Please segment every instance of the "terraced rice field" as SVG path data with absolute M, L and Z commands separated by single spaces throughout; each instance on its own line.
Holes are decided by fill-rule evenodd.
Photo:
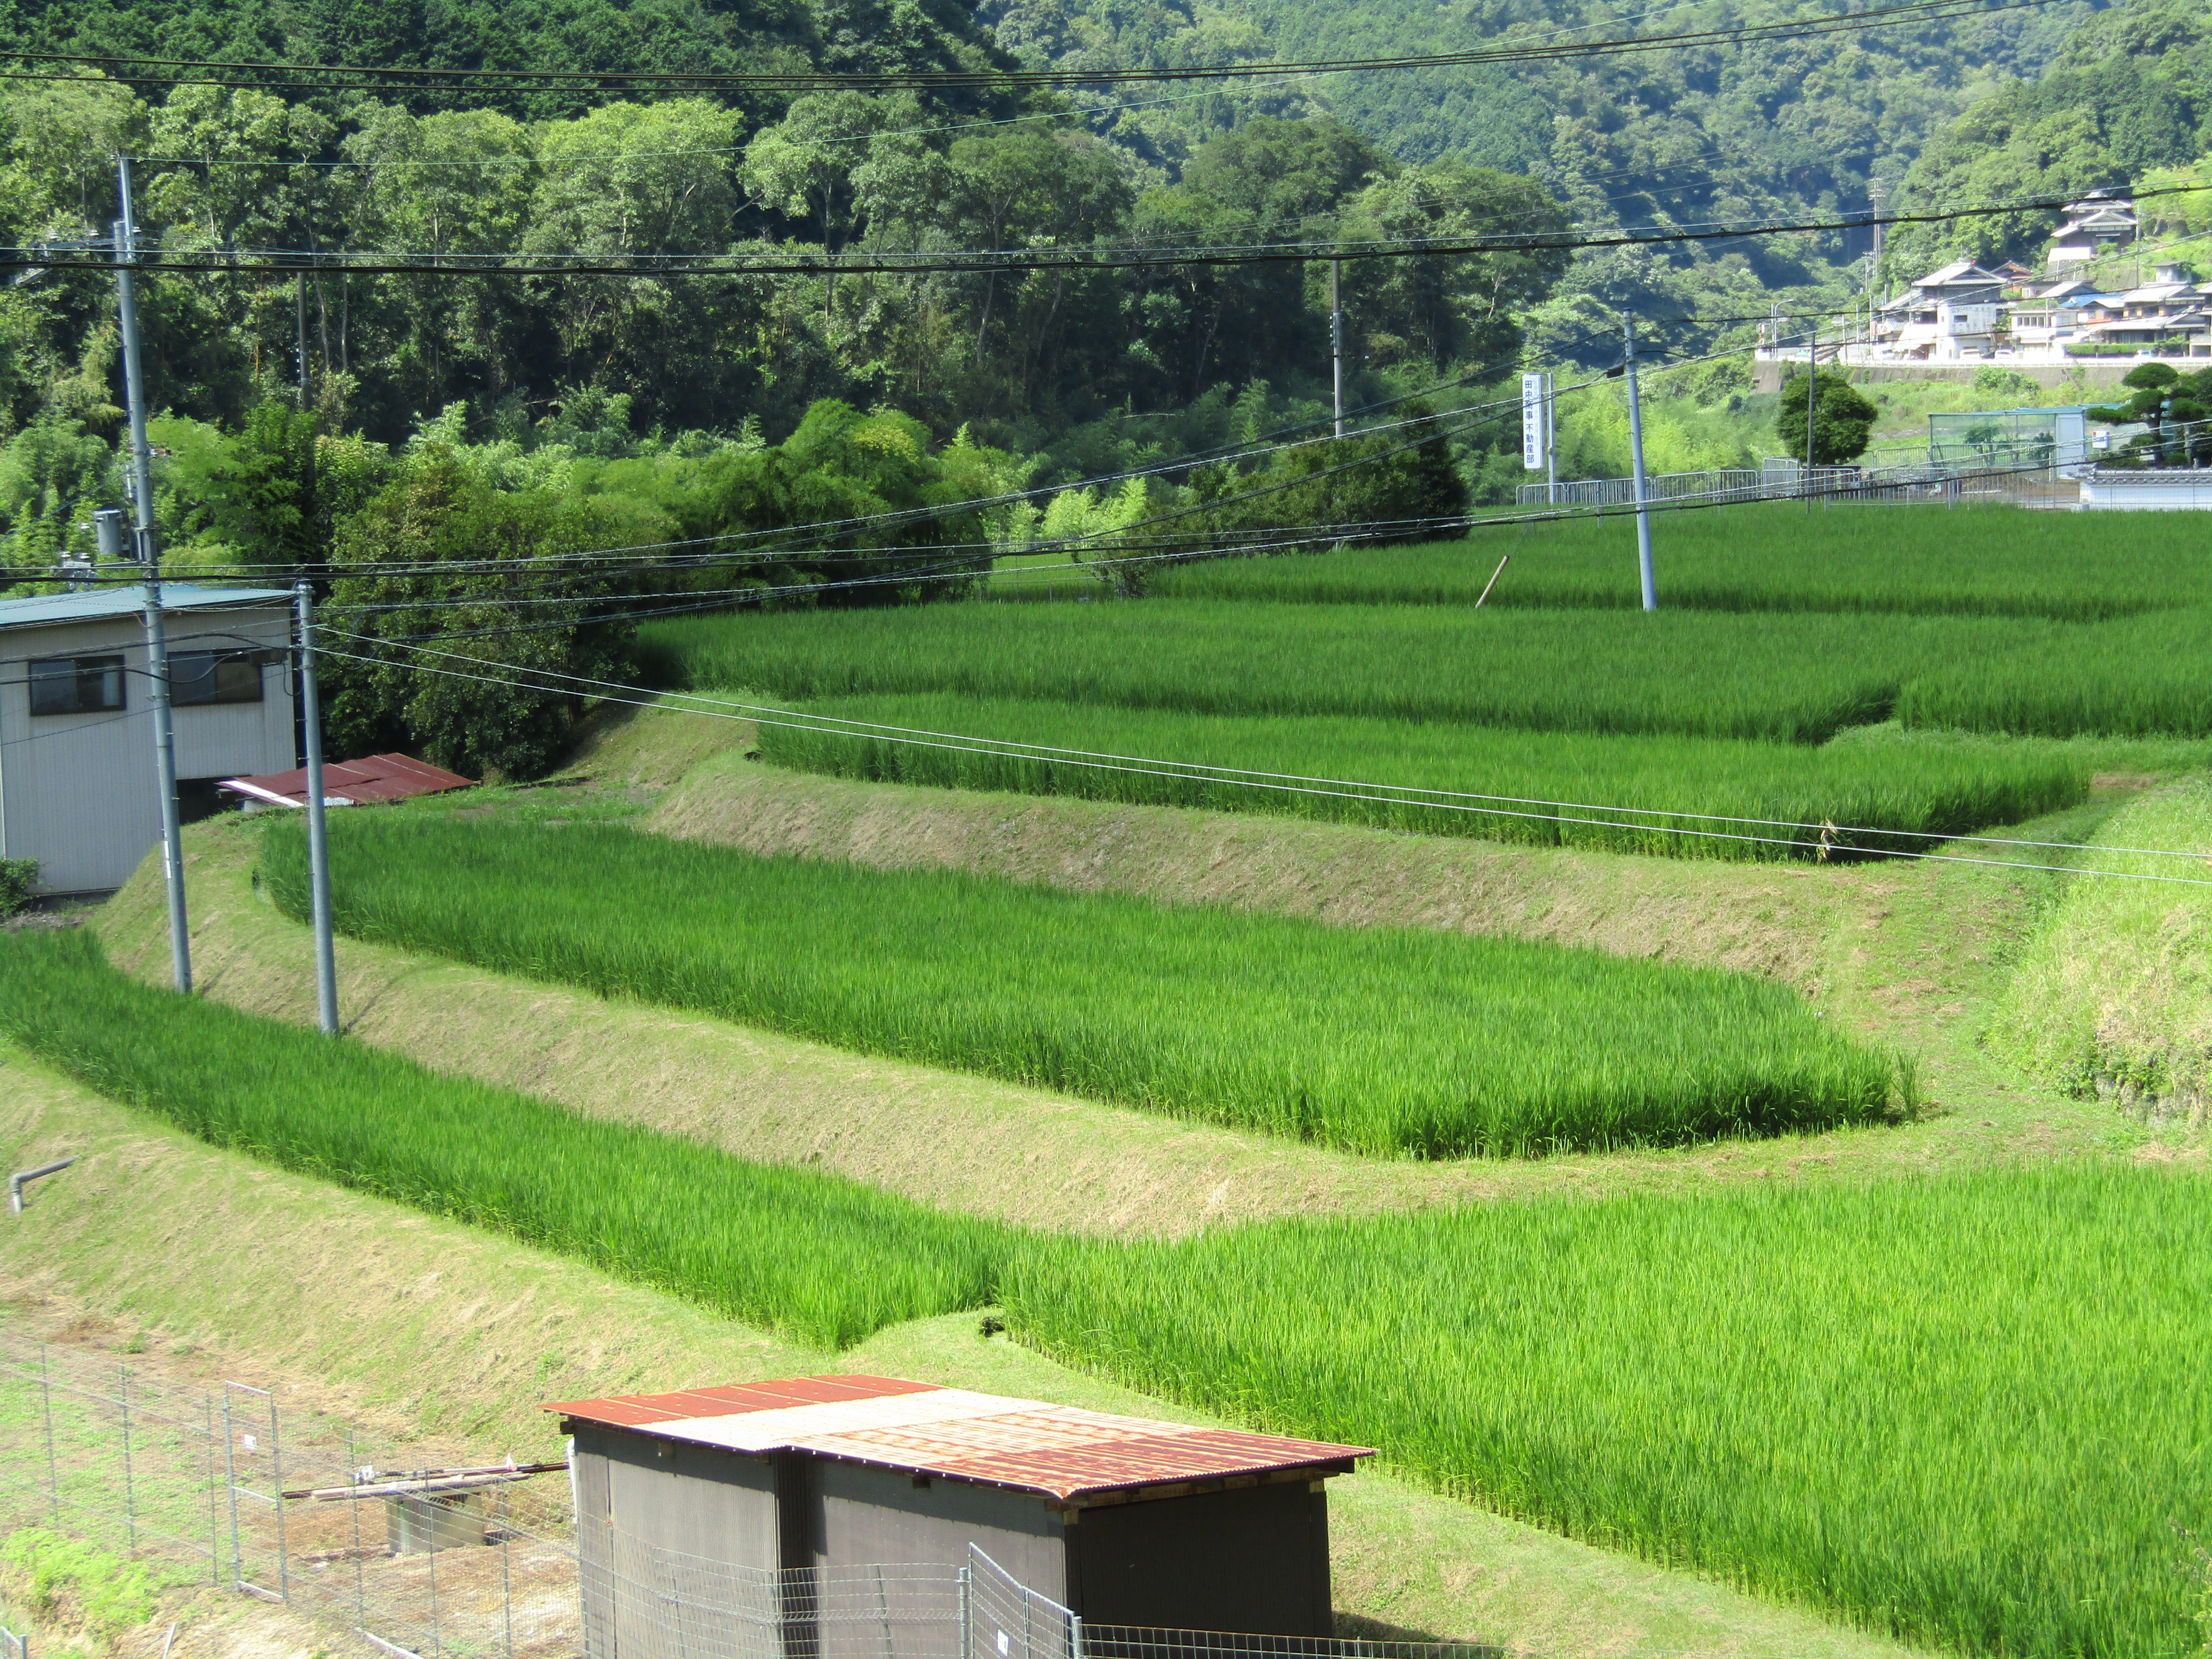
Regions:
M 1927 851 L 1938 839 L 2069 807 L 2086 798 L 2091 775 L 2085 761 L 2042 747 L 1893 740 L 1816 746 L 1685 737 L 1593 735 L 1358 718 L 1191 714 L 1176 711 L 927 695 L 819 700 L 806 706 L 806 722 L 764 721 L 758 738 L 763 758 L 787 769 L 894 782 L 1296 815 L 1419 833 L 1674 855 L 1747 858 L 1847 856 L 1850 851 Z
M 337 924 L 344 932 L 536 978 L 757 1024 L 852 1049 L 966 1070 L 1149 1110 L 1230 1123 L 1379 1155 L 1530 1154 L 1560 1149 L 1650 1145 L 1881 1121 L 1907 1103 L 1899 1064 L 1826 1026 L 1786 988 L 1748 975 L 1614 957 L 1593 950 L 1406 929 L 1343 929 L 1282 916 L 1076 893 L 951 872 L 886 871 L 777 858 L 607 828 L 459 821 L 433 811 L 334 815 L 331 824 Z M 286 821 L 266 832 L 264 873 L 288 912 L 306 913 L 304 833 Z

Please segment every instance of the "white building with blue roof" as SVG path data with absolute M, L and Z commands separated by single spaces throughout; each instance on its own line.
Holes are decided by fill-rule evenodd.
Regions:
M 0 857 L 38 860 L 40 892 L 97 893 L 119 887 L 160 840 L 160 808 L 143 622 L 144 587 L 124 586 L 0 601 Z M 283 590 L 163 585 L 162 598 L 170 669 L 179 795 L 187 820 L 217 810 L 215 784 L 222 778 L 285 770 L 297 764 L 292 679 L 289 669 L 292 595 Z

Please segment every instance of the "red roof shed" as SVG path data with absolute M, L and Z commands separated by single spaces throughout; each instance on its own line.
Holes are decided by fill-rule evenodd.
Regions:
M 473 781 L 402 754 L 390 753 L 324 766 L 325 803 L 326 806 L 388 802 L 473 786 Z M 307 773 L 304 768 L 278 774 L 223 780 L 217 787 L 244 797 L 250 805 L 304 808 L 307 803 Z

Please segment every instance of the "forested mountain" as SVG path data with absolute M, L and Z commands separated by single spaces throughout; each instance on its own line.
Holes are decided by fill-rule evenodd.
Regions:
M 2137 0 L 2085 21 L 2068 37 L 2048 72 L 2039 79 L 2008 83 L 1936 132 L 1907 174 L 1900 205 L 2003 200 L 2025 195 L 2074 195 L 2098 186 L 2179 183 L 2158 173 L 2197 162 L 2212 149 L 2212 12 L 2199 0 Z M 1888 248 L 1887 276 L 1893 286 L 1951 257 L 2034 261 L 2060 214 L 2045 211 L 2008 214 L 1937 226 L 1901 226 Z M 2146 217 L 2157 217 L 2179 204 L 2150 198 L 2142 204 Z

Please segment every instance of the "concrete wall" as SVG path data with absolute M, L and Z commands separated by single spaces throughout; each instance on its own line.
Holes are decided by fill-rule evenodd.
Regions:
M 103 891 L 120 885 L 160 839 L 160 811 L 143 625 L 132 617 L 0 631 L 0 856 L 38 859 L 40 891 Z M 178 777 L 190 781 L 285 770 L 295 764 L 292 690 L 284 665 L 263 666 L 261 702 L 179 707 L 173 713 Z M 27 665 L 33 659 L 114 654 L 125 659 L 124 711 L 31 716 Z M 171 613 L 167 626 L 172 651 L 232 649 L 243 643 L 282 652 L 289 644 L 290 616 L 280 607 Z

